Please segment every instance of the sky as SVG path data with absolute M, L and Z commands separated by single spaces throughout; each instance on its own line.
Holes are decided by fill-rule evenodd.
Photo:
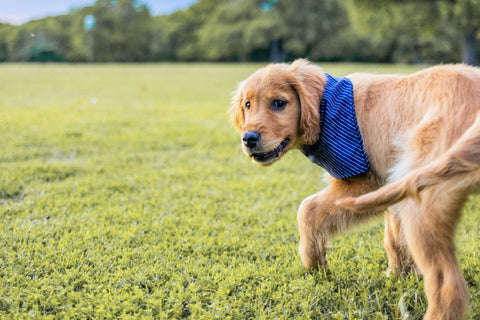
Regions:
M 0 0 L 0 22 L 14 24 L 18 25 L 28 21 L 45 17 L 63 14 L 67 13 L 73 9 L 91 5 L 96 1 L 94 0 Z M 168 14 L 178 10 L 186 8 L 198 0 L 139 0 L 139 2 L 148 6 L 152 15 Z

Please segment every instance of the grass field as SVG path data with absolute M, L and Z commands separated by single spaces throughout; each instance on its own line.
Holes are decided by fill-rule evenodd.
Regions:
M 408 273 L 397 279 L 384 273 L 387 263 L 383 245 L 383 224 L 381 218 L 335 239 L 328 254 L 329 272 L 308 272 L 301 264 L 297 249 L 299 237 L 296 224 L 296 211 L 302 199 L 324 188 L 321 169 L 313 165 L 297 151 L 288 153 L 283 160 L 268 168 L 254 166 L 241 153 L 240 140 L 230 123 L 228 113 L 230 95 L 237 83 L 261 65 L 160 64 L 156 65 L 5 65 L 0 65 L 0 316 L 5 319 L 412 319 L 421 319 L 426 307 L 422 278 Z M 474 196 L 467 205 L 457 234 L 458 257 L 470 289 L 471 301 L 469 319 L 480 319 L 480 198 Z M 418 69 L 404 66 L 326 64 L 324 70 L 337 76 L 358 71 L 407 73 Z

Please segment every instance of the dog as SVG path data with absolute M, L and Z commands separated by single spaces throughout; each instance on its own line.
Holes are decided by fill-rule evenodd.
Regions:
M 299 59 L 290 64 L 271 64 L 257 71 L 240 84 L 232 99 L 230 111 L 233 124 L 240 134 L 243 151 L 253 162 L 264 166 L 271 165 L 291 149 L 299 149 L 314 163 L 324 168 L 332 181 L 326 189 L 303 200 L 299 208 L 297 216 L 300 238 L 299 250 L 302 262 L 309 269 L 326 268 L 326 245 L 330 237 L 375 215 L 385 213 L 385 232 L 384 243 L 388 257 L 388 271 L 395 273 L 414 271 L 423 274 L 428 307 L 424 320 L 464 319 L 468 309 L 468 290 L 455 256 L 454 232 L 459 221 L 462 207 L 468 196 L 480 182 L 480 70 L 466 65 L 445 65 L 432 67 L 411 75 L 379 75 L 358 73 L 339 78 L 328 75 L 318 66 L 304 59 Z

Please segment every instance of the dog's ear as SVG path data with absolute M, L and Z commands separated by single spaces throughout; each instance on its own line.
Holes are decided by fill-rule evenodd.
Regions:
M 231 106 L 229 110 L 231 116 L 231 120 L 236 129 L 240 132 L 241 132 L 243 126 L 245 121 L 244 118 L 244 111 L 242 107 L 242 92 L 243 82 L 238 85 L 238 86 L 237 90 L 233 94 L 231 102 Z
M 303 144 L 314 144 L 318 138 L 320 129 L 319 126 L 320 114 L 319 109 L 326 82 L 326 77 L 323 71 L 320 67 L 310 63 L 307 59 L 296 59 L 291 65 L 289 82 L 291 83 L 299 98 L 301 106 L 301 112 L 299 132 Z

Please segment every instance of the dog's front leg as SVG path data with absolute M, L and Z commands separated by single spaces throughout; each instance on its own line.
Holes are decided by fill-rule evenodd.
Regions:
M 346 229 L 353 224 L 359 223 L 374 215 L 379 213 L 379 211 L 366 212 L 358 213 L 341 208 L 335 205 L 335 201 L 348 195 L 357 195 L 369 192 L 377 187 L 375 179 L 368 173 L 350 178 L 339 180 L 333 179 L 332 184 L 324 190 L 305 199 L 300 206 L 297 217 L 300 234 L 300 242 L 299 249 L 302 261 L 305 266 L 310 269 L 316 269 L 320 267 L 326 268 L 326 246 L 329 237 Z

